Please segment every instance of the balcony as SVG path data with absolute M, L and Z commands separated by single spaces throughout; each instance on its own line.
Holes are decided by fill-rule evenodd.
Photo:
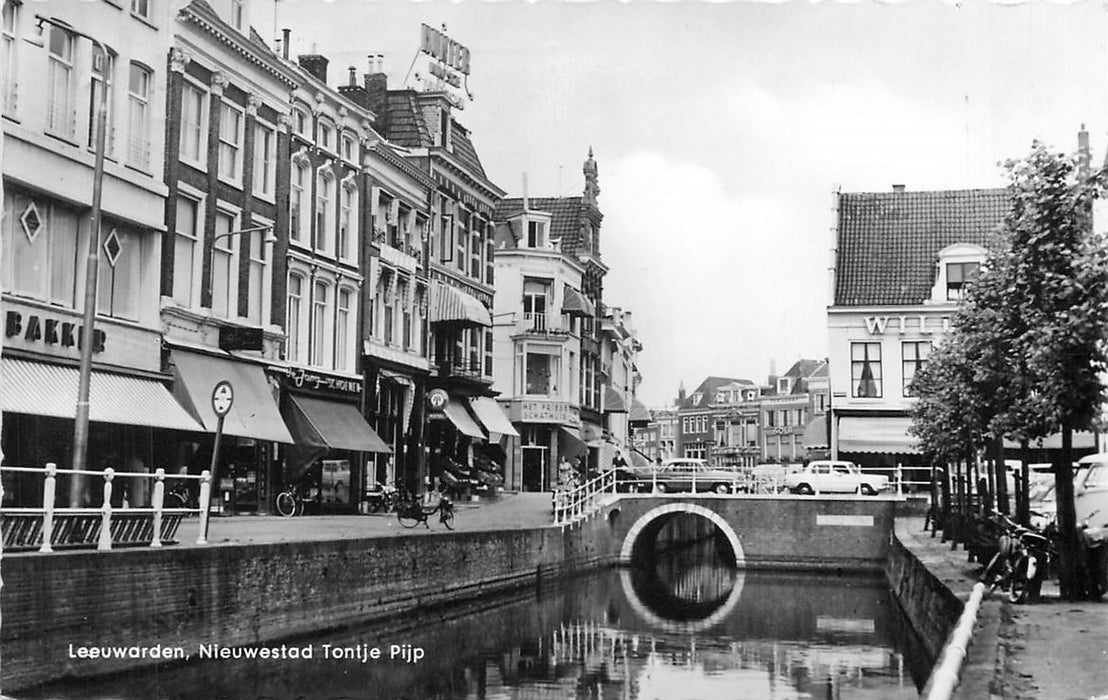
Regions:
M 486 379 L 482 361 L 477 359 L 471 360 L 455 359 L 441 362 L 436 365 L 436 369 L 438 377 L 457 377 L 478 380 L 482 380 Z
M 523 321 L 518 324 L 517 332 L 522 333 L 549 336 L 565 336 L 569 334 L 569 330 L 563 324 L 560 316 L 545 313 L 523 312 Z

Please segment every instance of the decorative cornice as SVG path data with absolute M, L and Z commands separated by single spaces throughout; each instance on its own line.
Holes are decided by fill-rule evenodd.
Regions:
M 290 89 L 297 87 L 298 77 L 287 68 L 273 52 L 256 45 L 224 22 L 205 2 L 190 2 L 177 13 L 180 20 L 192 23 L 205 31 L 226 46 L 281 82 Z
M 211 92 L 216 95 L 222 95 L 229 81 L 225 73 L 220 71 L 212 72 L 211 81 Z
M 192 58 L 191 54 L 187 51 L 179 47 L 172 47 L 170 53 L 170 68 L 172 72 L 182 73 L 185 71 L 187 64 L 191 62 Z

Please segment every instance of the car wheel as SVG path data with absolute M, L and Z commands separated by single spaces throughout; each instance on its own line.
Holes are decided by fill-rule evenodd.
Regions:
M 802 495 L 810 495 L 815 494 L 811 486 L 805 483 L 806 484 L 801 484 L 796 487 L 796 493 Z
M 863 483 L 860 487 L 860 490 L 863 495 L 870 496 L 874 496 L 877 492 L 868 484 Z
M 726 494 L 730 493 L 730 488 L 728 484 L 719 483 L 714 486 L 714 492 L 718 494 Z

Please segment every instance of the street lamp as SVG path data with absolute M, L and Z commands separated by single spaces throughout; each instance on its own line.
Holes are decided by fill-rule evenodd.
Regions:
M 263 245 L 268 244 L 276 243 L 277 239 L 274 233 L 274 226 L 272 224 L 253 227 L 221 233 L 213 236 L 211 240 L 212 245 L 209 260 L 209 275 L 207 288 L 209 298 L 212 296 L 214 283 L 215 272 L 214 268 L 216 251 L 215 242 L 223 238 L 226 238 L 245 233 L 251 233 L 264 230 L 268 232 L 263 241 Z
M 104 169 L 107 111 L 107 75 L 101 88 L 96 117 L 97 122 L 93 184 L 91 224 L 88 238 L 83 315 L 83 325 L 79 347 L 80 355 L 78 394 L 76 405 L 72 467 L 75 471 L 85 469 L 87 453 L 89 421 L 89 400 L 94 330 L 98 284 L 102 192 Z M 41 37 L 46 23 L 71 35 L 88 39 L 100 53 L 106 65 L 109 58 L 107 47 L 95 38 L 74 28 L 63 20 L 53 17 L 45 17 L 36 14 L 37 28 Z M 82 476 L 77 473 L 75 487 Z

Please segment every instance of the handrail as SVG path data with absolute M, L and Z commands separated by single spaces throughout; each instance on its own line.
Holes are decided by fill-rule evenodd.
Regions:
M 925 688 L 927 700 L 949 700 L 957 686 L 978 613 L 986 590 L 985 583 L 979 582 L 974 585 L 970 596 L 964 607 L 959 619 L 944 648 L 939 662 L 932 671 Z
M 0 472 L 39 473 L 44 477 L 42 507 L 0 507 L 0 513 L 26 516 L 41 515 L 41 529 L 42 543 L 38 551 L 42 553 L 53 552 L 56 518 L 70 516 L 101 516 L 98 533 L 97 550 L 108 550 L 112 549 L 113 515 L 118 512 L 117 523 L 127 514 L 151 515 L 152 531 L 151 547 L 161 547 L 163 516 L 168 515 L 180 517 L 195 513 L 199 516 L 197 544 L 207 544 L 206 536 L 211 493 L 211 473 L 206 469 L 200 475 L 180 474 L 167 474 L 163 468 L 158 468 L 153 472 L 118 472 L 109 467 L 101 471 L 82 469 L 60 469 L 53 463 L 47 463 L 45 467 L 0 466 Z M 59 507 L 55 505 L 58 474 L 82 474 L 100 476 L 104 479 L 102 505 L 89 507 Z M 154 479 L 151 507 L 117 508 L 112 505 L 113 480 L 117 477 Z M 166 478 L 182 480 L 197 480 L 201 483 L 197 508 L 164 508 Z
M 616 481 L 614 470 L 609 470 L 592 479 L 569 490 L 555 490 L 552 495 L 554 524 L 563 525 L 587 516 L 598 509 L 602 504 L 601 495 L 611 493 L 615 493 Z

